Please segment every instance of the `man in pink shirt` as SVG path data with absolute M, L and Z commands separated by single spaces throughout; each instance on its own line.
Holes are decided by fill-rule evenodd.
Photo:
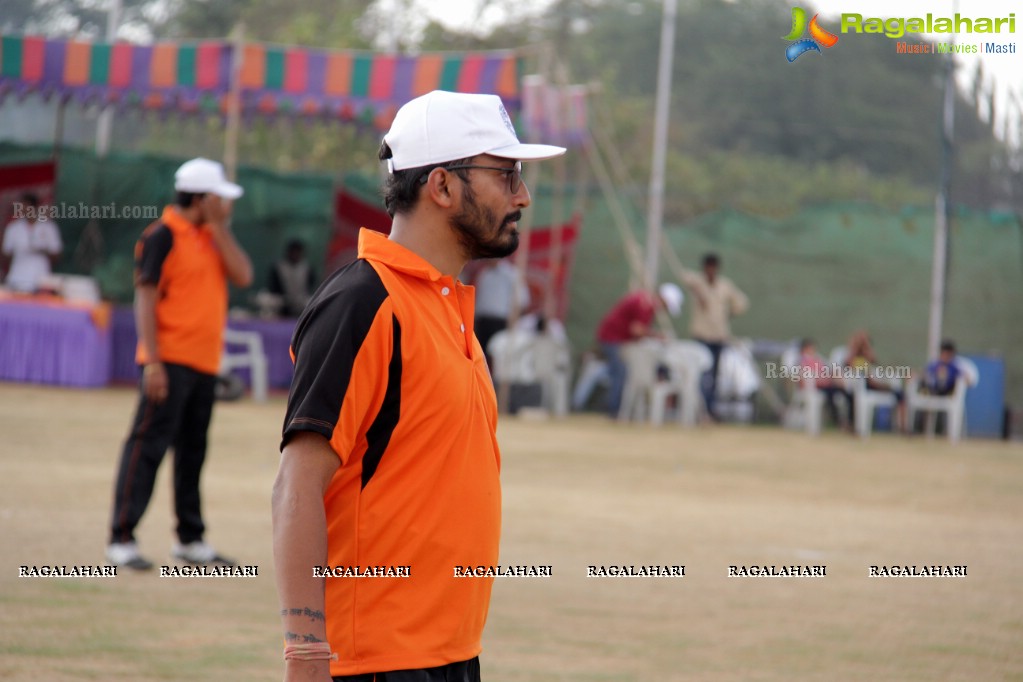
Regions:
M 674 317 L 680 313 L 684 296 L 680 287 L 672 283 L 660 284 L 657 297 L 645 290 L 631 291 L 620 299 L 602 319 L 597 330 L 597 338 L 608 365 L 610 384 L 607 400 L 607 411 L 612 418 L 616 417 L 619 410 L 626 377 L 626 368 L 620 353 L 621 345 L 647 337 L 657 335 L 652 326 L 656 311 L 659 306 L 663 307 Z
M 828 410 L 835 424 L 844 430 L 851 432 L 853 419 L 853 398 L 832 375 L 833 370 L 817 352 L 815 343 L 812 339 L 806 338 L 801 341 L 800 350 L 800 364 L 799 385 L 802 386 L 804 381 L 814 381 L 816 388 L 824 393 Z M 847 417 L 844 421 L 837 405 L 837 397 L 842 397 L 846 405 Z

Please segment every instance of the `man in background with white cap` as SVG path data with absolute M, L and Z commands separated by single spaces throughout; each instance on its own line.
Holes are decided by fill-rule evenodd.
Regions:
M 496 399 L 484 356 L 473 331 L 474 290 L 456 279 L 470 259 L 506 257 L 518 247 L 517 223 L 531 196 L 521 177 L 521 162 L 562 155 L 564 148 L 520 143 L 499 97 L 434 91 L 402 106 L 384 138 L 379 157 L 388 164 L 384 203 L 393 220 L 389 237 L 363 229 L 359 237 L 359 259 L 332 275 L 320 288 L 299 319 L 292 342 L 296 370 L 283 427 L 281 464 L 273 493 L 274 553 L 283 627 L 286 680 L 406 682 L 469 682 L 480 679 L 481 637 L 488 610 L 493 574 L 474 570 L 497 565 L 501 507 Z
M 198 157 L 182 165 L 175 174 L 176 204 L 166 207 L 160 219 L 146 228 L 135 247 L 135 315 L 138 340 L 136 359 L 141 368 L 140 399 L 134 421 L 122 451 L 115 489 L 108 559 L 114 565 L 140 570 L 152 568 L 152 563 L 140 554 L 133 534 L 150 500 L 158 468 L 168 447 L 174 447 L 174 498 L 178 540 L 171 549 L 173 558 L 195 564 L 232 564 L 204 541 L 205 526 L 201 512 L 199 480 L 205 457 L 228 305 L 228 281 L 243 288 L 251 284 L 253 275 L 251 261 L 229 229 L 230 202 L 243 194 L 242 188 L 226 179 L 220 163 Z
M 673 318 L 680 313 L 684 298 L 681 288 L 674 283 L 664 283 L 659 286 L 656 296 L 645 290 L 633 291 L 620 298 L 599 323 L 596 336 L 607 364 L 610 381 L 607 397 L 607 410 L 610 418 L 618 418 L 626 377 L 626 366 L 621 355 L 621 345 L 657 335 L 652 325 L 658 307 L 664 308 Z

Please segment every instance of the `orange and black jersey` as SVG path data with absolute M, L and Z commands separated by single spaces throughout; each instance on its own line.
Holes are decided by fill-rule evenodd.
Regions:
M 149 358 L 141 342 L 137 345 L 136 362 L 143 364 L 157 360 L 186 366 L 207 374 L 216 374 L 219 369 L 227 313 L 228 291 L 226 272 L 219 252 L 208 229 L 188 221 L 173 206 L 167 206 L 159 220 L 146 228 L 135 246 L 135 284 L 156 286 L 158 297 L 156 306 L 157 358 Z
M 339 660 L 331 664 L 332 675 L 433 667 L 478 656 L 493 580 L 454 578 L 454 566 L 497 564 L 500 526 L 499 450 L 496 439 L 497 404 L 483 354 L 473 332 L 474 290 L 437 271 L 422 258 L 380 234 L 365 230 L 360 233 L 358 260 L 331 276 L 318 290 L 298 321 L 292 343 L 295 371 L 283 432 L 283 444 L 297 431 L 312 431 L 325 436 L 342 463 L 325 494 L 329 566 L 409 566 L 409 578 L 326 578 L 327 634 Z

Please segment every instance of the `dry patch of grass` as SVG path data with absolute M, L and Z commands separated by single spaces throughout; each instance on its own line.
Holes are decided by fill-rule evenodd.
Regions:
M 1023 447 L 997 442 L 968 442 L 954 448 L 941 441 L 877 437 L 865 443 L 834 433 L 815 440 L 771 428 L 660 429 L 616 425 L 588 415 L 561 422 L 501 422 L 505 516 L 501 563 L 553 565 L 553 578 L 497 581 L 484 646 L 484 676 L 489 682 L 643 680 L 1023 680 L 1023 597 L 1019 569 L 1023 562 Z M 159 578 L 154 574 L 91 580 L 17 578 L 18 565 L 102 563 L 115 463 L 136 400 L 132 390 L 78 391 L 0 384 L 0 478 L 5 486 L 0 508 L 4 547 L 0 570 L 0 680 L 280 680 L 280 637 L 270 549 L 269 491 L 276 469 L 283 402 L 218 404 L 203 486 L 210 541 L 245 564 L 258 565 L 258 578 L 209 580 Z M 139 534 L 140 546 L 158 563 L 168 563 L 172 532 L 169 456 Z M 968 578 L 869 579 L 868 567 L 875 564 L 968 565 Z M 587 565 L 685 564 L 683 578 L 587 578 Z M 825 578 L 801 579 L 727 577 L 730 565 L 827 565 Z

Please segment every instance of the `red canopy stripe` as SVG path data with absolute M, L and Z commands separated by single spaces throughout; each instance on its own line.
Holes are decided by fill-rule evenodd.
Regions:
M 25 38 L 22 45 L 22 73 L 25 80 L 34 81 L 41 81 L 44 71 L 45 41 L 41 38 Z
M 395 58 L 391 55 L 381 55 L 374 58 L 371 69 L 369 89 L 369 98 L 374 99 L 385 100 L 391 97 L 394 80 L 395 64 Z
M 131 83 L 132 55 L 133 50 L 132 45 L 125 43 L 118 43 L 112 46 L 111 55 L 110 71 L 108 83 L 111 87 L 126 87 Z
M 221 47 L 220 43 L 207 42 L 199 45 L 197 49 L 196 80 L 196 87 L 204 89 L 217 88 L 220 78 L 220 63 Z
M 480 91 L 480 83 L 484 65 L 484 57 L 476 55 L 467 55 L 463 61 L 457 84 L 457 91 L 462 92 L 475 93 Z
M 300 49 L 290 49 L 285 52 L 285 64 L 284 89 L 286 92 L 299 93 L 306 91 L 308 79 L 308 52 Z

